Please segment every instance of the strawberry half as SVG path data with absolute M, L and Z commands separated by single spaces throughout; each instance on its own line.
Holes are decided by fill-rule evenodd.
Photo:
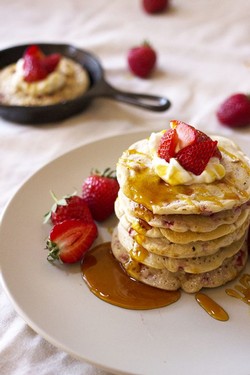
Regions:
M 47 77 L 48 74 L 45 67 L 42 65 L 41 60 L 36 57 L 37 56 L 28 55 L 24 57 L 23 71 L 24 75 L 24 80 L 29 83 L 38 81 L 43 79 Z
M 197 141 L 198 141 L 198 131 L 192 126 L 185 123 L 181 121 L 174 120 L 170 122 L 170 126 L 174 129 L 176 130 L 178 138 L 178 148 L 181 149 L 187 146 L 192 144 Z
M 51 192 L 52 197 L 55 202 L 52 206 L 49 212 L 45 214 L 44 219 L 44 224 L 50 220 L 54 225 L 59 223 L 65 220 L 72 219 L 76 219 L 80 220 L 84 222 L 92 222 L 93 220 L 91 213 L 87 204 L 84 199 L 79 196 L 75 195 L 69 195 L 62 198 L 58 200 L 55 195 Z
M 182 149 L 176 154 L 176 158 L 185 170 L 189 171 L 196 175 L 200 175 L 206 167 L 210 159 L 214 154 L 217 147 L 217 142 L 210 139 L 201 142 L 195 143 L 188 146 Z
M 171 158 L 175 156 L 175 152 L 178 141 L 178 137 L 177 134 L 176 129 L 169 129 L 169 130 L 165 132 L 161 138 L 160 143 L 158 149 L 158 155 L 159 157 L 165 159 L 168 163 L 170 159 Z
M 79 220 L 71 219 L 70 220 L 66 220 L 54 226 L 51 231 L 49 237 L 47 241 L 46 247 L 49 251 L 47 258 L 50 261 L 60 260 L 64 263 L 74 263 L 80 261 L 88 249 L 90 248 L 97 236 L 97 229 L 96 225 L 93 220 L 91 223 L 85 223 Z
M 57 53 L 55 53 L 48 56 L 44 57 L 43 62 L 42 60 L 43 65 L 45 68 L 48 74 L 54 71 L 58 64 L 61 58 L 61 55 Z
M 97 171 L 93 171 L 91 175 L 85 179 L 82 185 L 82 196 L 88 205 L 94 220 L 103 221 L 109 217 L 114 211 L 114 203 L 117 197 L 119 189 L 119 185 L 115 176 L 115 172 L 108 168 L 102 173 Z
M 35 58 L 40 59 L 44 58 L 44 55 L 40 48 L 36 45 L 32 45 L 28 47 L 27 47 L 24 53 L 24 58 L 28 56 L 37 57 Z
M 60 54 L 53 54 L 45 56 L 39 47 L 34 44 L 26 49 L 23 56 L 24 62 L 23 66 L 24 78 L 25 81 L 30 83 L 38 81 L 43 79 L 47 77 L 50 73 L 54 71 L 60 60 L 61 56 Z

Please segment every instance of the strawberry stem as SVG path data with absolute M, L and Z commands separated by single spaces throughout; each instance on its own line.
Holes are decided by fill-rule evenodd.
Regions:
M 52 262 L 59 259 L 59 248 L 56 243 L 48 239 L 46 245 L 46 249 L 49 250 L 48 257 L 47 255 L 47 260 L 50 262 Z
M 91 175 L 97 175 L 103 177 L 111 178 L 116 179 L 116 171 L 111 169 L 112 168 L 108 167 L 102 172 L 101 172 L 97 169 L 92 169 L 91 171 Z

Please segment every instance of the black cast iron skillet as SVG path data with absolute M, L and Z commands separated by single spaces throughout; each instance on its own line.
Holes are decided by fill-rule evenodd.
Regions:
M 60 121 L 84 110 L 90 103 L 94 99 L 98 97 L 106 97 L 149 110 L 161 112 L 167 110 L 170 106 L 170 101 L 166 98 L 158 96 L 125 92 L 116 89 L 105 81 L 103 69 L 97 58 L 88 52 L 77 48 L 71 45 L 59 44 L 33 43 L 38 45 L 45 54 L 59 53 L 74 60 L 83 66 L 87 71 L 89 75 L 91 83 L 90 87 L 86 93 L 72 100 L 62 102 L 57 104 L 42 106 L 25 106 L 5 105 L 0 103 L 0 116 L 10 121 L 19 123 L 34 124 L 53 122 Z M 0 51 L 0 70 L 8 65 L 16 62 L 23 54 L 28 45 L 22 45 L 13 47 Z

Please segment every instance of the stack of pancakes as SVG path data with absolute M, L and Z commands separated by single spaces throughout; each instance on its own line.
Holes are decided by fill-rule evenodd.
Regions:
M 248 253 L 247 244 L 247 237 L 250 214 L 249 200 L 250 196 L 250 164 L 248 159 L 242 152 L 231 140 L 221 137 L 216 137 L 222 156 L 221 163 L 224 167 L 226 172 L 223 178 L 208 184 L 204 183 L 171 186 L 165 182 L 155 173 L 149 148 L 149 139 L 143 139 L 130 146 L 128 150 L 124 151 L 117 164 L 117 176 L 120 186 L 120 190 L 115 205 L 115 210 L 119 222 L 112 239 L 112 251 L 114 255 L 129 275 L 135 279 L 158 288 L 169 290 L 176 290 L 180 288 L 192 294 L 204 287 L 216 287 L 236 278 L 246 265 Z

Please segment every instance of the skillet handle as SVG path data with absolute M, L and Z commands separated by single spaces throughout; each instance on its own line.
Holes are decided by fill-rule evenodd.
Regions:
M 112 97 L 118 101 L 133 105 L 139 107 L 149 110 L 159 112 L 167 110 L 170 106 L 171 105 L 170 101 L 166 98 L 158 96 L 144 94 L 124 92 L 116 90 L 115 94 Z
M 92 98 L 97 96 L 106 97 L 128 104 L 143 108 L 149 110 L 159 112 L 167 110 L 171 105 L 170 101 L 166 98 L 158 96 L 138 93 L 134 93 L 122 91 L 115 88 L 108 83 L 103 79 L 99 84 L 92 92 L 90 90 L 89 94 Z

